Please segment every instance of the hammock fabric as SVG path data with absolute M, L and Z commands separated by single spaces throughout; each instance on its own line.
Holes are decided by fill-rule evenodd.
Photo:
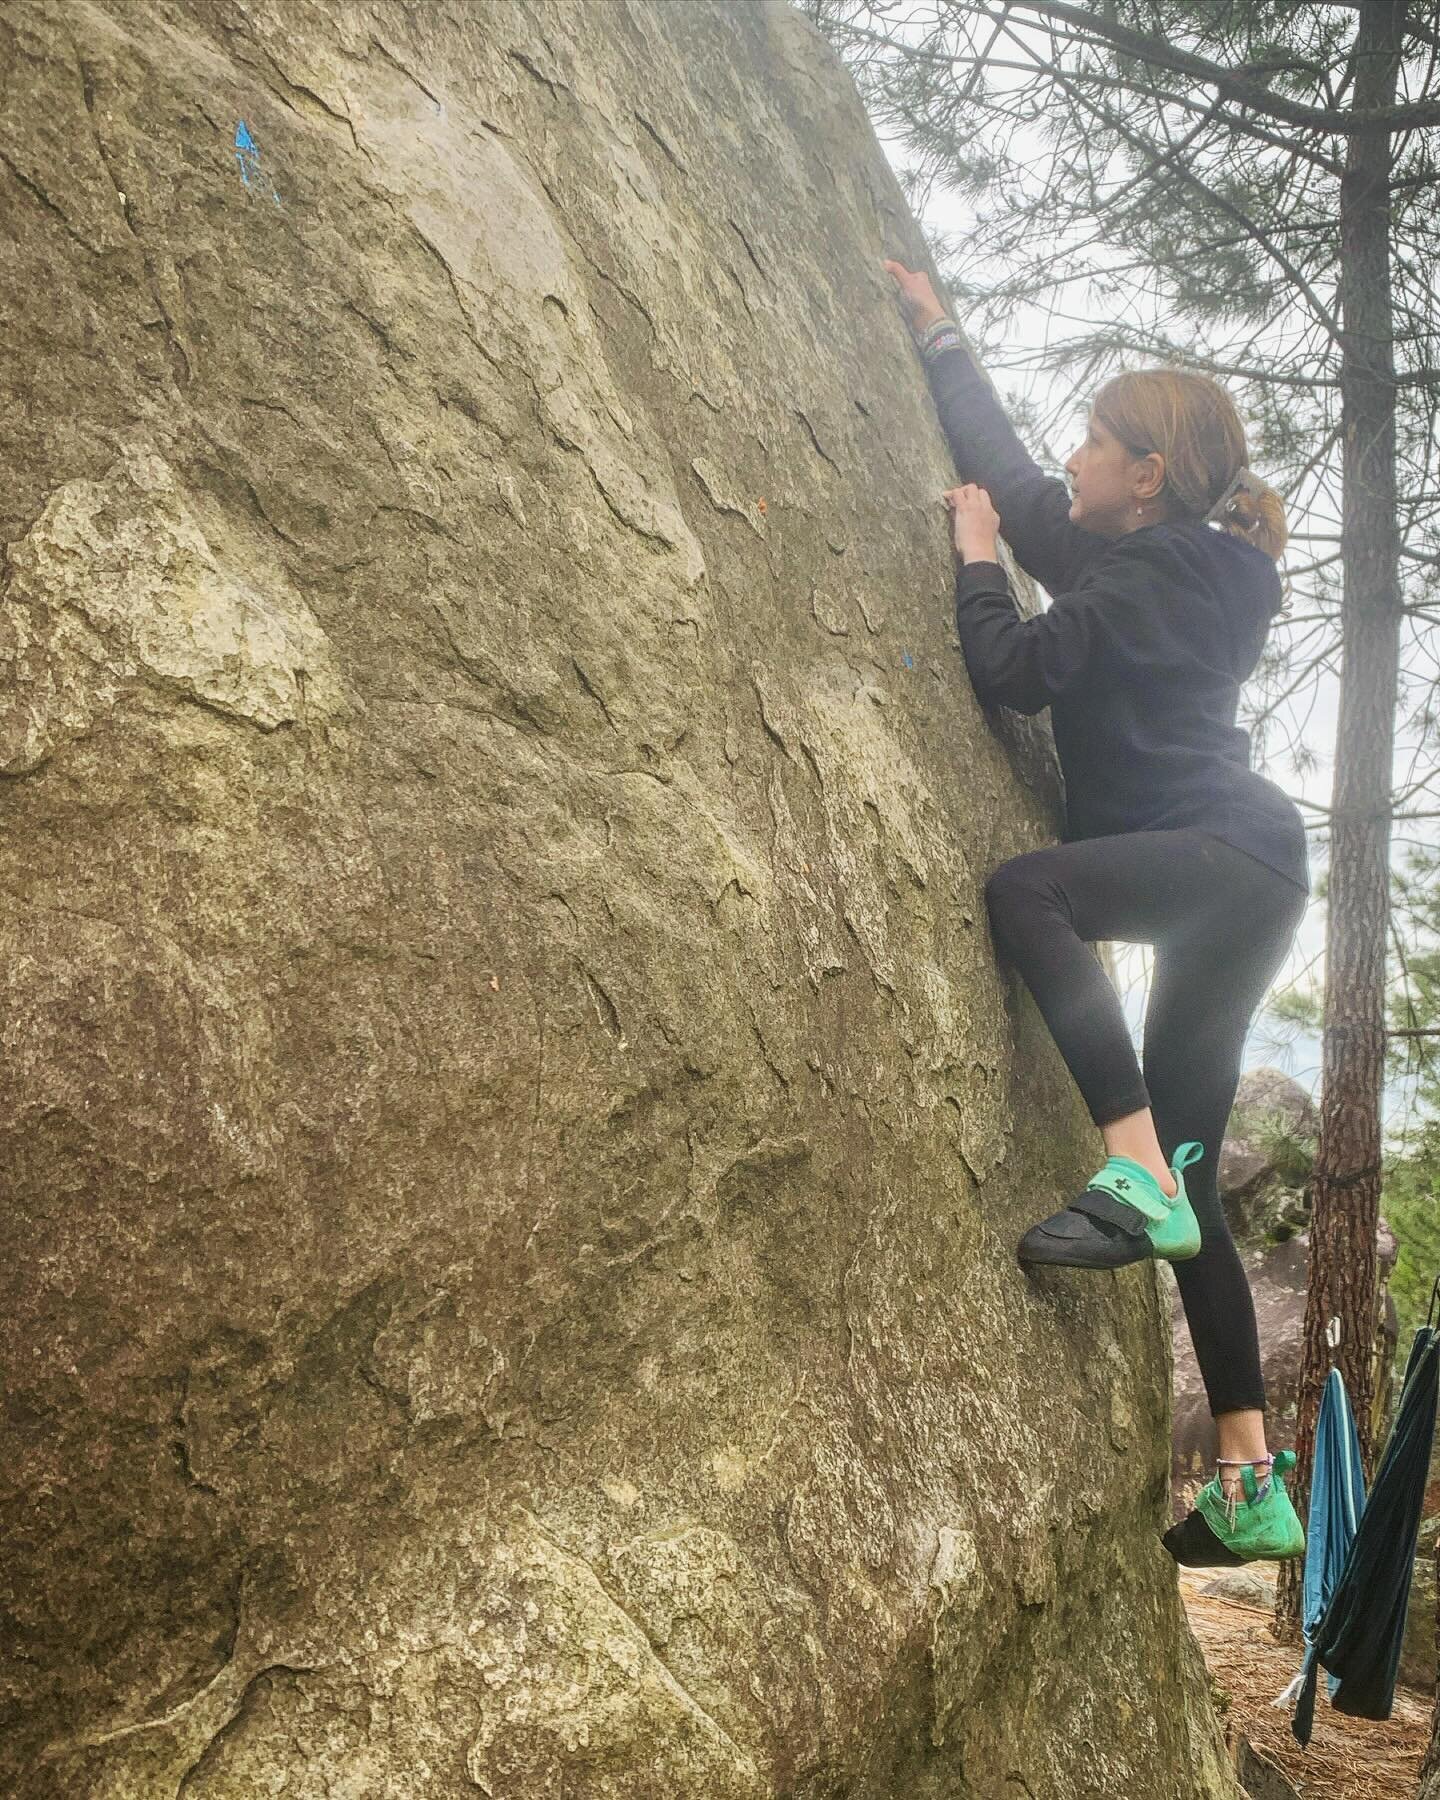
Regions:
M 1342 1542 L 1359 1478 L 1346 1474 L 1344 1421 L 1332 1405 L 1325 1463 L 1317 1425 L 1316 1478 L 1334 1490 L 1317 1522 L 1312 1496 L 1311 1529 L 1320 1524 L 1320 1543 L 1312 1538 L 1309 1553 L 1319 1565 L 1313 1577 L 1308 1561 L 1305 1582 L 1305 1626 L 1309 1644 L 1291 1730 L 1302 1747 L 1311 1741 L 1319 1666 L 1330 1672 L 1332 1707 L 1347 1715 L 1380 1720 L 1391 1714 L 1440 1389 L 1440 1331 L 1427 1318 L 1412 1344 L 1398 1411 L 1376 1478 L 1346 1552 Z M 1312 1599 L 1318 1610 L 1312 1626 Z
M 1303 1634 L 1307 1647 L 1314 1643 L 1351 1548 L 1367 1502 L 1358 1434 L 1344 1381 L 1338 1369 L 1332 1369 L 1326 1382 L 1317 1425 L 1307 1527 L 1307 1546 L 1303 1590 Z M 1332 1697 L 1340 1683 L 1333 1673 L 1327 1680 Z M 1294 1684 L 1293 1700 L 1303 1685 L 1303 1674 Z

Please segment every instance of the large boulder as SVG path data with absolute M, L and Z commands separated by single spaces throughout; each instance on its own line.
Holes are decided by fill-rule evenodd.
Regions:
M 280 0 L 17 0 L 4 10 L 4 606 L 0 618 L 4 1269 L 3 1791 L 19 1800 L 328 1793 L 402 1800 L 764 1796 L 1233 1795 L 1159 1529 L 1165 1507 L 1168 1330 L 1152 1272 L 1026 1280 L 1012 1243 L 1094 1167 L 1098 1144 L 1032 1005 L 995 970 L 981 888 L 995 862 L 1052 837 L 1056 778 L 1038 730 L 981 716 L 951 631 L 943 440 L 879 261 L 924 251 L 851 87 L 819 39 L 786 4 L 489 0 L 479 8 Z
M 1219 1159 L 1217 1180 L 1228 1223 L 1238 1242 L 1251 1247 L 1283 1237 L 1305 1220 L 1305 1197 L 1296 1185 L 1302 1171 L 1296 1166 L 1312 1146 L 1319 1124 L 1318 1112 L 1307 1090 L 1284 1072 L 1265 1065 L 1242 1074 Z

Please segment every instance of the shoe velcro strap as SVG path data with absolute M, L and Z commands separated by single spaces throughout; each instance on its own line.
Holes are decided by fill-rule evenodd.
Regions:
M 1101 1191 L 1112 1194 L 1118 1204 L 1131 1206 L 1153 1223 L 1161 1223 L 1167 1218 L 1172 1202 L 1163 1194 L 1154 1180 L 1144 1169 L 1125 1158 L 1113 1157 L 1088 1181 L 1086 1192 L 1090 1194 Z
M 1095 1189 L 1088 1189 L 1069 1204 L 1070 1209 L 1112 1226 L 1133 1237 L 1144 1237 L 1149 1222 L 1145 1214 L 1137 1208 L 1117 1199 L 1107 1192 Z

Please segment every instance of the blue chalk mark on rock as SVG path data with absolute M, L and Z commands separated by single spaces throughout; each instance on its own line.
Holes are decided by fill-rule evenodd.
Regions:
M 237 124 L 234 141 L 235 153 L 242 177 L 247 189 L 251 184 L 252 176 L 259 177 L 259 152 L 243 118 Z
M 247 191 L 263 184 L 269 187 L 270 194 L 277 206 L 282 203 L 278 192 L 262 171 L 260 161 L 260 151 L 245 121 L 241 119 L 237 123 L 234 139 L 234 152 Z
M 910 652 L 906 651 L 902 653 L 902 663 L 906 669 L 913 670 L 915 666 L 914 658 Z

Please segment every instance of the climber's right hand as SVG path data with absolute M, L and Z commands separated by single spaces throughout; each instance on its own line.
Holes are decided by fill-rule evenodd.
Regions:
M 912 330 L 922 332 L 939 320 L 948 316 L 945 308 L 935 293 L 928 275 L 922 272 L 913 272 L 897 261 L 885 260 L 883 265 L 894 281 L 901 307 Z

